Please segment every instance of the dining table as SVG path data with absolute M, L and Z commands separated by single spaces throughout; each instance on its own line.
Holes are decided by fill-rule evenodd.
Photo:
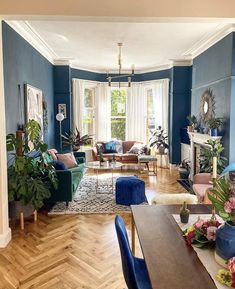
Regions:
M 132 217 L 132 250 L 135 255 L 135 230 L 137 234 L 145 261 L 151 284 L 153 289 L 215 289 L 217 288 L 213 280 L 200 260 L 192 247 L 186 244 L 181 230 L 173 217 L 174 214 L 179 214 L 180 210 L 180 205 L 131 205 Z M 209 214 L 213 211 L 211 205 L 205 205 L 199 204 L 197 205 L 188 205 L 191 214 Z

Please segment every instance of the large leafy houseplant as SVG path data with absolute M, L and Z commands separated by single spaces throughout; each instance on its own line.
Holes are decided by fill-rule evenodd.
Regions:
M 164 150 L 169 148 L 169 146 L 167 142 L 168 136 L 162 128 L 161 126 L 157 126 L 159 127 L 154 131 L 153 132 L 151 138 L 150 136 L 149 145 L 151 147 L 157 147 L 158 150 L 160 154 L 162 154 L 166 151 Z
M 63 144 L 66 145 L 72 146 L 72 149 L 75 151 L 79 150 L 82 145 L 90 144 L 92 139 L 92 136 L 88 134 L 82 136 L 77 128 L 75 128 L 75 131 L 71 131 L 70 129 L 69 133 L 65 133 L 62 137 Z
M 226 165 L 227 160 L 225 157 L 221 156 L 221 154 L 224 150 L 224 148 L 223 146 L 218 139 L 209 139 L 205 144 L 210 146 L 208 147 L 203 147 L 202 150 L 200 160 L 200 171 L 202 172 L 206 172 L 211 173 L 213 169 L 213 157 L 216 157 L 217 159 L 217 168 L 218 174 L 221 174 L 224 169 Z
M 42 208 L 44 199 L 51 197 L 50 196 L 50 191 L 51 187 L 57 188 L 57 179 L 55 169 L 51 164 L 47 164 L 44 159 L 44 154 L 46 154 L 48 146 L 41 139 L 41 128 L 38 122 L 30 119 L 26 126 L 22 138 L 19 138 L 13 133 L 7 135 L 6 141 L 9 154 L 8 177 L 8 185 L 9 201 L 20 201 L 24 206 L 31 204 L 36 209 Z

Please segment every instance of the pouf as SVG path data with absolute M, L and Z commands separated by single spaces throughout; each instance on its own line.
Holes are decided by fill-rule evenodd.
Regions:
M 122 205 L 126 205 L 128 206 L 136 204 L 140 204 L 146 201 L 145 190 L 145 182 L 142 180 L 134 176 L 130 176 L 126 177 L 119 177 L 116 181 L 116 203 Z

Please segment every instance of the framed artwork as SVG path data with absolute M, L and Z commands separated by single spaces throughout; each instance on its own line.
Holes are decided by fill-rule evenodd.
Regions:
M 42 90 L 39 89 L 32 86 L 28 84 L 25 84 L 25 118 L 26 122 L 27 122 L 32 119 L 36 121 L 40 124 L 42 133 L 42 140 L 43 138 L 43 131 L 44 127 L 43 118 L 43 94 Z
M 66 113 L 66 104 L 58 104 L 58 113 L 62 113 L 63 114 L 65 119 L 67 118 Z

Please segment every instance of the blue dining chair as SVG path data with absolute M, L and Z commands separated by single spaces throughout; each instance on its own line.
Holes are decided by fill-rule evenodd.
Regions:
M 120 250 L 122 263 L 122 267 L 125 280 L 128 287 L 128 289 L 150 289 L 153 287 L 151 287 L 149 278 L 145 262 L 144 260 L 133 256 L 133 255 L 131 251 L 125 226 L 123 219 L 120 216 L 116 216 L 115 221 L 115 226 L 117 234 Z

